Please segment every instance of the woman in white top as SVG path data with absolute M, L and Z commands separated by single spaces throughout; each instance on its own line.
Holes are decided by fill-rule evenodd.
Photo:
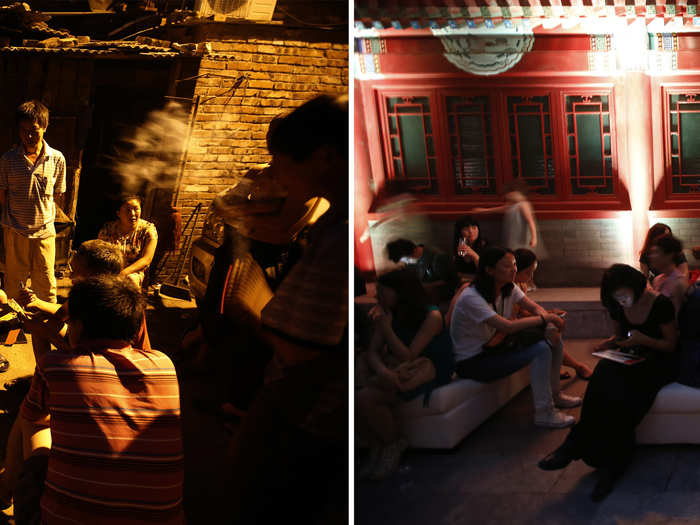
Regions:
M 490 350 L 484 347 L 498 331 L 508 335 L 551 323 L 561 330 L 565 322 L 555 314 L 549 313 L 526 296 L 513 282 L 516 275 L 515 257 L 511 251 L 503 248 L 493 247 L 485 250 L 480 257 L 478 274 L 473 284 L 462 292 L 454 306 L 450 326 L 450 330 L 456 361 L 456 372 L 461 377 L 487 382 L 506 377 L 529 364 L 535 409 L 535 425 L 556 428 L 568 427 L 574 423 L 575 418 L 559 411 L 554 407 L 567 408 L 578 406 L 581 402 L 580 398 L 565 395 L 560 392 L 559 373 L 562 362 L 562 348 L 551 348 L 544 338 L 527 346 L 520 345 L 505 351 Z M 535 314 L 512 321 L 515 306 L 522 307 Z

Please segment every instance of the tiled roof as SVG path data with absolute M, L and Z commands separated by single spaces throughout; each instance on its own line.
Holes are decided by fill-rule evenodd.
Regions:
M 682 19 L 682 25 L 700 26 L 698 14 L 698 0 L 430 0 L 426 1 L 394 0 L 360 0 L 355 3 L 356 27 L 381 29 L 390 28 L 444 28 L 473 27 L 480 24 L 488 25 L 487 20 L 495 21 L 525 19 L 531 20 L 577 18 L 608 18 L 645 19 L 649 22 L 660 18 L 667 22 L 672 19 Z

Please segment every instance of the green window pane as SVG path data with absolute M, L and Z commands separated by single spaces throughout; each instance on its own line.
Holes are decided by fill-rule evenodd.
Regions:
M 673 132 L 677 132 L 678 120 L 678 114 L 674 112 L 675 113 L 671 113 L 670 117 L 671 131 Z
M 541 176 L 544 171 L 544 155 L 542 139 L 542 132 L 540 116 L 518 116 L 518 125 L 522 172 L 521 177 L 529 178 Z
M 674 133 L 674 134 L 671 135 L 671 148 L 672 154 L 677 155 L 678 153 L 678 135 Z
M 576 117 L 578 141 L 579 164 L 581 175 L 586 176 L 593 176 L 603 174 L 603 155 L 601 145 L 601 133 L 599 115 L 593 115 L 577 114 Z
M 401 141 L 404 157 L 404 161 L 406 170 L 405 177 L 409 179 L 429 179 L 429 174 L 427 170 L 426 159 L 427 155 L 423 127 L 422 117 L 405 115 L 400 117 L 399 126 Z
M 682 173 L 690 175 L 700 174 L 700 114 L 692 113 L 686 114 L 682 113 L 680 117 L 681 151 L 681 159 Z

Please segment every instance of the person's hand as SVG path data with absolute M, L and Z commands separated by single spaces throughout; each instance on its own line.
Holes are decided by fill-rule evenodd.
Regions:
M 385 369 L 380 375 L 383 385 L 391 390 L 400 390 L 400 383 L 398 373 L 394 371 L 389 369 Z
M 368 316 L 372 321 L 377 322 L 382 318 L 386 316 L 388 313 L 382 305 L 376 304 L 368 311 Z
M 551 323 L 555 326 L 561 331 L 564 329 L 565 323 L 564 319 L 553 313 L 548 313 L 543 316 L 547 323 Z
M 463 245 L 461 248 L 461 252 L 460 254 L 464 260 L 473 260 L 478 257 L 478 255 L 471 247 L 467 245 Z
M 616 345 L 616 340 L 613 336 L 613 338 L 609 338 L 594 346 L 593 351 L 600 351 L 612 348 Z
M 35 293 L 29 288 L 24 288 L 19 290 L 18 302 L 23 308 L 29 312 L 35 312 L 38 310 L 37 303 L 37 297 Z
M 700 245 L 696 246 L 695 245 L 692 249 L 692 252 L 694 256 L 696 259 L 700 259 Z
M 529 246 L 533 248 L 536 247 L 537 243 L 537 239 L 536 238 L 532 238 L 529 243 Z
M 481 207 L 476 207 L 471 210 L 471 213 L 482 213 L 487 210 L 487 208 Z
M 617 345 L 623 348 L 627 348 L 641 345 L 644 341 L 644 337 L 645 337 L 642 333 L 637 330 L 630 330 L 630 336 L 625 339 L 619 340 L 617 341 Z
M 550 310 L 550 313 L 553 313 L 561 317 L 562 315 L 566 315 L 567 313 L 567 312 L 561 309 L 560 309 L 555 308 Z

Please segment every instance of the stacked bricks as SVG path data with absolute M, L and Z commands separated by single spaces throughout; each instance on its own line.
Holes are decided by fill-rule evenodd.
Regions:
M 236 176 L 242 175 L 252 166 L 270 161 L 266 145 L 266 134 L 269 123 L 274 116 L 291 110 L 317 94 L 346 94 L 348 89 L 348 44 L 299 40 L 255 39 L 251 38 L 210 42 L 211 54 L 202 58 L 194 92 L 201 99 L 193 129 L 177 203 L 185 220 L 197 203 L 203 203 L 203 211 L 196 225 L 193 238 L 198 238 L 208 208 L 215 195 L 233 184 Z

